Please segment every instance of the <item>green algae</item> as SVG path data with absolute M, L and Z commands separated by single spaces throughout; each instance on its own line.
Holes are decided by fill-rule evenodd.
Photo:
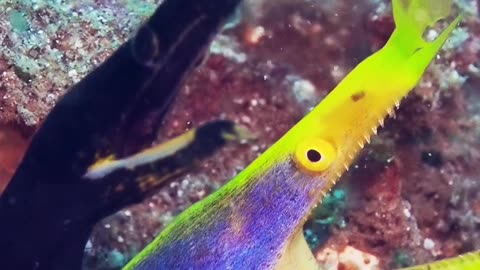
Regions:
M 344 213 L 346 206 L 346 198 L 347 194 L 345 190 L 339 188 L 326 195 L 321 204 L 316 210 L 315 208 L 313 215 L 315 223 L 322 225 L 336 225 L 341 228 L 346 227 L 346 223 L 344 217 Z
M 25 14 L 22 12 L 15 10 L 14 10 L 9 13 L 9 20 L 13 30 L 18 33 L 23 33 L 28 31 L 30 27 L 30 24 Z
M 394 252 L 391 264 L 392 267 L 396 269 L 399 268 L 409 267 L 409 266 L 413 265 L 413 261 L 411 257 L 405 250 L 399 249 Z

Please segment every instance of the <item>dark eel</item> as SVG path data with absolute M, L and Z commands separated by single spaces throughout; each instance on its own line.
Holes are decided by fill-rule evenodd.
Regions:
M 147 190 L 138 188 L 138 174 L 128 173 L 95 181 L 81 179 L 88 166 L 92 164 L 97 153 L 115 153 L 121 156 L 129 154 L 137 150 L 131 142 L 149 142 L 153 139 L 167 108 L 182 82 L 203 55 L 210 41 L 228 15 L 233 12 L 240 0 L 165 0 L 151 17 L 139 30 L 135 36 L 124 44 L 104 63 L 71 88 L 52 110 L 34 137 L 20 165 L 0 199 L 0 270 L 40 269 L 45 270 L 73 270 L 80 269 L 85 244 L 95 223 L 127 205 L 141 201 L 147 194 Z M 160 175 L 172 175 L 202 158 L 223 145 L 224 141 L 220 140 L 207 151 L 203 148 L 190 148 L 191 152 L 172 158 L 157 165 L 159 177 L 152 187 L 159 188 L 166 179 Z M 142 121 L 153 117 L 155 125 L 148 132 L 139 133 Z M 126 187 L 120 192 L 111 192 L 119 183 Z M 223 133 L 221 127 L 212 133 Z

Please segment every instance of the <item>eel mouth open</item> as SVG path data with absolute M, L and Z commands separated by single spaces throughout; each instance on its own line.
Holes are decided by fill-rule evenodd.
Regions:
M 293 236 L 290 240 L 285 249 L 278 263 L 274 269 L 277 270 L 290 270 L 294 269 L 311 270 L 321 270 L 322 268 L 315 258 L 306 241 L 304 237 L 302 228 L 300 228 Z
M 406 1 L 411 4 L 411 9 L 405 11 L 414 13 L 405 15 L 413 16 L 421 11 L 431 12 L 426 21 L 421 20 L 418 25 L 409 32 L 401 27 L 410 27 L 410 25 L 401 25 L 394 33 L 385 47 L 358 65 L 311 113 L 304 120 L 311 121 L 310 118 L 319 117 L 329 129 L 320 131 L 332 135 L 338 148 L 338 154 L 331 166 L 322 175 L 328 183 L 321 189 L 316 192 L 319 204 L 323 198 L 325 193 L 329 191 L 351 164 L 359 152 L 370 140 L 371 136 L 377 134 L 377 128 L 383 126 L 385 117 L 395 117 L 395 110 L 399 108 L 402 100 L 416 85 L 427 68 L 460 20 L 462 16 L 457 16 L 434 41 L 427 42 L 422 37 L 414 36 L 423 47 L 419 49 L 411 44 L 409 34 L 419 32 L 428 26 L 449 14 L 451 1 L 442 2 L 445 10 L 438 11 L 431 6 L 429 1 L 416 1 Z M 323 269 L 311 251 L 303 235 L 303 223 L 296 228 L 295 232 L 287 242 L 277 264 L 273 269 L 278 270 L 288 270 L 292 269 L 313 270 Z M 379 79 L 369 83 L 365 83 L 364 77 L 374 75 Z M 388 68 L 383 67 L 385 62 L 398 63 L 398 67 Z M 385 78 L 398 78 L 402 79 L 393 83 Z M 363 90 L 359 92 L 353 91 L 359 85 L 363 85 Z M 306 123 L 307 126 L 314 126 L 315 120 Z M 409 17 L 402 18 L 407 22 L 400 21 L 400 23 L 409 23 Z M 330 115 L 326 111 L 329 106 L 333 108 Z M 405 50 L 409 52 L 413 50 L 413 54 L 405 54 Z M 398 1 L 394 0 L 393 3 L 399 5 Z
M 277 264 L 273 269 L 276 270 L 290 270 L 294 269 L 311 270 L 321 270 L 325 268 L 317 261 L 304 236 L 303 229 L 304 223 L 300 223 L 296 229 L 295 233 L 288 240 Z M 357 139 L 347 144 L 350 146 L 349 151 L 344 152 L 341 159 L 341 162 L 337 163 L 334 170 L 329 173 L 329 176 L 326 181 L 327 183 L 325 188 L 326 189 L 318 192 L 318 200 L 316 204 L 320 204 L 325 196 L 325 191 L 330 190 L 338 182 L 345 171 L 348 171 L 349 167 L 357 155 L 370 140 L 371 136 L 377 135 L 377 127 L 383 127 L 384 121 L 383 119 L 387 117 L 395 117 L 395 111 L 399 106 L 399 101 L 392 103 L 385 112 L 382 118 L 377 119 L 367 128 L 364 130 L 368 130 L 361 136 L 357 136 Z M 309 215 L 310 216 L 316 206 L 311 211 Z

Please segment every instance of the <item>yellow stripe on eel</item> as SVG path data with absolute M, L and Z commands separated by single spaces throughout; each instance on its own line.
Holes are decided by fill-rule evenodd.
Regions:
M 121 159 L 115 159 L 114 156 L 110 156 L 104 159 L 99 160 L 88 168 L 87 172 L 84 176 L 84 178 L 91 179 L 100 179 L 120 169 L 125 169 L 132 170 L 139 166 L 151 163 L 169 156 L 186 147 L 195 139 L 195 135 L 196 129 L 193 129 L 183 134 L 178 136 L 173 139 L 161 144 L 149 148 L 131 156 Z

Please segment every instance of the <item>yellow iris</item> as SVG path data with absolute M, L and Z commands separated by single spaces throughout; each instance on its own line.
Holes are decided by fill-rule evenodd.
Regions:
M 336 150 L 334 146 L 329 142 L 323 139 L 319 138 L 311 138 L 303 141 L 296 148 L 294 156 L 294 160 L 298 168 L 308 173 L 312 173 L 313 174 L 322 172 L 327 169 L 330 165 L 336 158 Z

